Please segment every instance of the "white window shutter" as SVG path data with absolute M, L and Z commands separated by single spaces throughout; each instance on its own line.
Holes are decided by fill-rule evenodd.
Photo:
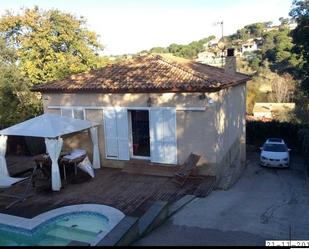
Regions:
M 164 128 L 163 111 L 160 109 L 151 109 L 150 112 L 150 139 L 151 161 L 154 162 L 159 163 L 163 163 L 164 159 L 164 142 L 163 137 L 164 139 L 163 128 Z
M 116 108 L 117 124 L 118 144 L 118 159 L 121 160 L 129 160 L 130 158 L 129 142 L 128 127 L 128 113 L 126 108 L 118 108 L 120 107 Z
M 117 159 L 118 157 L 118 150 L 117 131 L 117 127 L 116 112 L 114 108 L 109 108 L 104 110 L 104 127 L 105 143 L 105 147 L 106 157 L 109 158 L 113 158 Z
M 104 109 L 104 127 L 105 137 L 106 157 L 110 159 L 125 160 L 130 160 L 129 147 L 128 124 L 128 116 L 126 108 L 116 107 L 118 108 L 108 108 Z
M 168 109 L 164 109 L 163 113 L 164 123 L 163 134 L 164 132 L 164 151 L 165 155 L 164 162 L 168 164 L 177 164 L 177 151 L 176 130 L 176 112 L 175 108 L 170 108 Z
M 175 108 L 160 108 L 156 109 L 150 109 L 150 132 L 151 160 L 152 162 L 170 164 L 177 164 L 177 153 L 176 130 L 176 112 Z

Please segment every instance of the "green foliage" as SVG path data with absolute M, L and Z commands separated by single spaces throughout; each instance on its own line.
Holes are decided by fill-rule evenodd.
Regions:
M 35 8 L 22 10 L 20 14 L 15 14 L 11 12 L 7 12 L 0 19 L 0 124 L 2 128 L 22 121 L 42 113 L 42 108 L 41 97 L 39 93 L 35 93 L 30 91 L 33 84 L 49 82 L 49 81 L 62 78 L 72 74 L 85 71 L 105 65 L 108 61 L 106 58 L 97 54 L 104 48 L 99 44 L 97 35 L 93 32 L 89 31 L 85 26 L 86 22 L 83 18 L 77 18 L 67 13 L 63 13 L 58 10 L 51 10 L 45 11 Z
M 257 53 L 259 57 L 261 62 L 267 60 L 271 63 L 271 69 L 280 73 L 288 72 L 294 74 L 294 70 L 301 62 L 295 55 L 292 50 L 293 46 L 292 40 L 290 34 L 290 29 L 284 27 L 277 30 L 273 30 L 268 32 L 263 35 L 263 45 L 261 46 L 261 50 Z
M 256 56 L 253 56 L 253 58 L 248 60 L 249 64 L 249 65 L 252 69 L 253 71 L 257 71 L 259 68 L 261 64 L 262 58 L 262 56 L 258 53 L 252 53 Z
M 280 122 L 276 121 L 268 122 L 252 121 L 248 121 L 246 125 L 246 129 L 247 143 L 252 144 L 257 146 L 261 146 L 265 142 L 267 138 L 274 137 L 279 137 L 284 139 L 290 148 L 294 149 L 297 148 L 298 141 L 297 138 L 298 131 L 301 129 L 306 128 L 306 126 L 301 124 L 286 122 Z
M 34 116 L 36 114 L 42 112 L 42 105 L 39 97 L 37 93 L 33 93 L 29 90 L 31 83 L 24 77 L 23 77 L 15 64 L 14 58 L 16 58 L 16 54 L 14 50 L 6 48 L 4 40 L 0 40 L 0 128 L 6 127 Z
M 258 22 L 260 23 L 255 23 L 248 25 L 247 25 L 240 29 L 236 31 L 236 33 L 230 36 L 229 35 L 229 40 L 236 40 L 240 39 L 244 41 L 249 39 L 252 38 L 257 38 L 262 36 L 264 32 L 264 29 L 270 26 L 271 26 L 272 22 Z
M 309 94 L 309 0 L 294 0 L 293 4 L 293 8 L 290 13 L 293 19 L 297 21 L 297 26 L 292 32 L 293 41 L 296 46 L 292 49 L 297 55 L 296 59 L 301 59 L 303 63 L 300 63 L 298 67 L 299 71 L 299 77 L 302 82 L 302 88 Z
M 154 53 L 168 53 L 168 49 L 163 47 L 155 47 L 149 50 L 151 51 L 149 52 Z
M 279 103 L 284 102 L 289 102 L 293 99 L 296 86 L 296 82 L 291 75 L 287 73 L 280 75 L 276 72 L 272 72 L 269 67 L 269 64 L 266 60 L 258 70 L 257 73 L 253 76 L 252 80 L 248 82 L 247 87 L 247 96 L 246 107 L 247 113 L 252 114 L 254 105 L 257 102 L 275 102 Z M 282 121 L 283 119 L 287 121 L 294 118 L 294 115 L 286 115 L 286 113 L 278 118 Z
M 213 36 L 209 36 L 209 37 L 202 39 L 198 41 L 194 41 L 186 45 L 174 44 L 176 43 L 170 44 L 167 48 L 161 47 L 155 47 L 150 49 L 149 52 L 154 53 L 170 53 L 176 56 L 191 59 L 196 58 L 198 53 L 204 51 L 204 44 L 205 44 L 216 37 Z M 146 52 L 144 51 L 143 51 L 139 53 Z
M 258 76 L 253 77 L 253 79 L 247 83 L 247 92 L 246 105 L 246 109 L 248 114 L 253 114 L 253 108 L 255 103 L 258 102 L 268 102 L 268 92 L 262 91 L 260 90 L 263 84 L 265 84 L 265 80 L 262 76 L 258 75 Z
M 263 38 L 258 51 L 252 52 L 249 57 L 246 57 L 252 70 L 257 71 L 258 69 L 266 60 L 270 62 L 270 68 L 280 74 L 285 73 L 289 73 L 296 77 L 298 68 L 302 63 L 302 59 L 298 56 L 297 56 L 293 50 L 294 45 L 292 39 L 290 30 L 288 26 L 292 21 L 288 18 L 281 18 L 278 20 L 282 23 L 278 26 L 273 28 L 271 27 L 272 23 L 270 22 L 266 22 L 254 23 L 246 26 L 239 30 L 234 34 L 228 37 L 229 45 L 233 45 L 234 47 L 238 47 L 239 39 L 244 42 L 250 39 Z
M 297 84 L 296 89 L 294 95 L 295 109 L 293 115 L 294 113 L 294 118 L 295 122 L 302 123 L 309 123 L 309 100 L 308 93 L 301 88 L 301 84 Z
M 7 12 L 0 20 L 0 36 L 5 39 L 8 47 L 13 48 L 17 50 L 18 64 L 18 68 L 23 75 L 30 79 L 31 83 L 42 83 L 57 79 L 62 78 L 70 74 L 81 72 L 104 65 L 107 61 L 98 56 L 98 53 L 104 48 L 99 44 L 97 35 L 85 28 L 85 20 L 82 18 L 77 18 L 67 13 L 63 13 L 58 10 L 53 10 L 43 11 L 36 7 L 33 9 L 25 9 L 22 13 L 17 15 L 11 12 Z
M 257 102 L 267 102 L 267 94 L 264 93 L 260 91 L 260 84 L 256 84 L 256 82 L 254 81 L 249 81 L 247 85 L 247 92 L 246 105 L 246 109 L 248 114 L 252 114 L 254 105 Z

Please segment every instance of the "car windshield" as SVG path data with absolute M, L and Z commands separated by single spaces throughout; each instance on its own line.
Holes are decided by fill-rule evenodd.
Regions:
M 286 146 L 282 144 L 274 144 L 268 143 L 270 144 L 264 144 L 263 149 L 264 151 L 279 152 L 286 152 L 287 150 Z
M 282 139 L 278 138 L 269 138 L 268 141 L 271 142 L 277 142 L 282 143 L 283 142 Z

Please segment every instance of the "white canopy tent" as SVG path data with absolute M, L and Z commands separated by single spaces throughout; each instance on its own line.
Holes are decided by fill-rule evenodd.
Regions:
M 41 137 L 45 138 L 46 150 L 50 157 L 52 162 L 52 189 L 55 191 L 59 191 L 61 187 L 61 182 L 58 161 L 63 142 L 61 136 L 73 133 L 87 129 L 90 129 L 92 142 L 93 142 L 93 168 L 100 168 L 100 157 L 98 144 L 97 129 L 98 124 L 85 120 L 81 120 L 54 114 L 47 113 L 2 130 L 0 130 L 0 175 L 8 176 L 8 172 L 5 157 L 7 140 L 7 136 L 11 135 L 18 136 L 22 136 Z

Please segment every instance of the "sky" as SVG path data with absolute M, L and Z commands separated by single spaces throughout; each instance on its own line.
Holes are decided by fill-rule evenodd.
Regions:
M 228 35 L 248 24 L 256 22 L 271 21 L 277 24 L 279 17 L 287 17 L 292 4 L 292 0 L 22 0 L 0 0 L 0 16 L 7 10 L 17 11 L 24 7 L 32 7 L 36 5 L 43 9 L 49 9 L 54 8 L 79 16 L 84 16 L 87 21 L 87 27 L 98 34 L 100 42 L 105 46 L 104 54 L 109 55 L 116 55 L 134 53 L 157 46 L 161 46 L 166 47 L 172 43 L 186 44 L 192 41 L 201 39 L 211 35 L 221 36 L 221 27 L 213 24 L 220 21 L 224 21 L 224 35 Z

